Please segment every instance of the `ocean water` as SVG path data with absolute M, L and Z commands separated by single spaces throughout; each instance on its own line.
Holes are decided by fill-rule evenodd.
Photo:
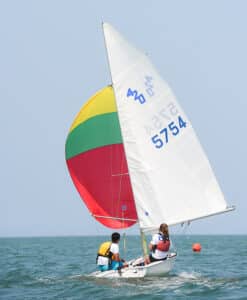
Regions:
M 178 256 L 173 270 L 168 276 L 160 278 L 128 279 L 99 279 L 91 278 L 87 275 L 96 270 L 95 257 L 99 244 L 107 239 L 107 237 L 60 237 L 38 238 L 0 238 L 0 299 L 128 299 L 235 299 L 247 299 L 247 236 L 194 236 L 173 236 L 174 244 L 178 252 Z M 129 259 L 140 255 L 140 238 L 136 236 L 127 236 L 125 258 Z M 195 242 L 200 242 L 203 250 L 199 253 L 193 253 L 190 246 Z M 122 248 L 122 257 L 124 251 Z

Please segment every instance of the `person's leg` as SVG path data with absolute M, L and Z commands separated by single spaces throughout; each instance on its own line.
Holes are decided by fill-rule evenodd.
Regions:
M 101 272 L 103 272 L 109 270 L 109 265 L 100 265 L 98 266 Z
M 155 260 L 157 259 L 153 258 L 153 257 L 150 253 L 149 257 L 150 263 L 157 261 Z
M 111 268 L 110 266 L 111 270 L 117 270 L 123 266 L 123 263 L 118 261 L 114 261 L 114 259 L 111 263 Z
M 160 261 L 166 260 L 167 258 L 167 256 L 161 259 L 155 259 L 151 254 L 149 255 L 150 263 Z

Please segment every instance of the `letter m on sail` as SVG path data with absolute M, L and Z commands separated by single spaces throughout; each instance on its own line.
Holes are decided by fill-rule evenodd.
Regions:
M 132 90 L 130 87 L 127 92 L 127 97 L 134 97 L 134 100 L 137 100 L 141 103 L 139 104 L 143 104 L 147 101 L 146 100 L 143 94 L 138 94 L 138 91 L 136 90 Z

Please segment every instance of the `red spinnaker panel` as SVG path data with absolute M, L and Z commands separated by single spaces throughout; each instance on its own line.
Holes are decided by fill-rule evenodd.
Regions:
M 115 144 L 102 147 L 87 151 L 71 158 L 67 160 L 68 168 L 73 181 L 77 189 L 88 208 L 92 214 L 100 217 L 95 218 L 104 225 L 111 228 L 123 228 L 128 227 L 136 223 L 137 217 L 129 175 L 125 156 L 122 144 Z

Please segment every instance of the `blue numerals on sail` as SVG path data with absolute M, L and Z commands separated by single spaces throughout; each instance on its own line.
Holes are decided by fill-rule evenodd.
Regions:
M 135 101 L 139 101 L 140 104 L 144 104 L 146 101 L 146 100 L 145 96 L 141 93 L 140 93 L 135 89 L 128 88 L 126 96 L 129 97 L 133 97 Z M 153 80 L 152 76 L 145 76 L 144 79 L 145 90 L 148 95 L 148 96 L 153 97 L 155 93 L 154 92 Z
M 143 94 L 142 93 L 138 93 L 138 91 L 136 90 L 132 90 L 130 87 L 127 92 L 127 97 L 134 97 L 134 100 L 139 101 L 140 104 L 144 104 L 146 101 L 146 100 Z
M 159 133 L 155 135 L 151 138 L 152 142 L 155 146 L 157 148 L 161 148 L 165 146 L 170 140 L 172 138 L 178 135 L 183 128 L 186 128 L 186 123 L 182 118 L 181 116 L 178 116 L 178 118 L 176 122 L 170 122 L 165 128 L 161 129 Z
M 151 97 L 155 96 L 154 95 L 154 91 L 153 80 L 152 76 L 145 76 L 145 80 L 144 82 L 146 89 L 147 94 Z

